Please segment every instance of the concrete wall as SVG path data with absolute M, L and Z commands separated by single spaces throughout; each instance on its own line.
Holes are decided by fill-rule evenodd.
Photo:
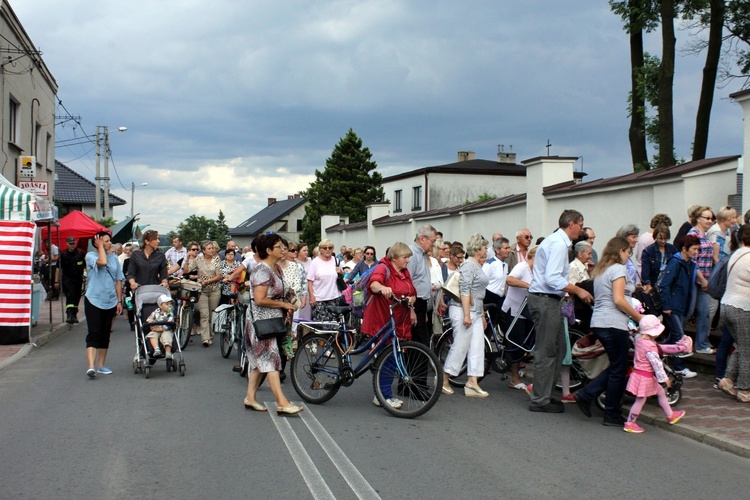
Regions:
M 595 247 L 599 252 L 622 225 L 631 223 L 637 225 L 643 232 L 649 229 L 650 220 L 655 213 L 667 213 L 673 219 L 673 232 L 686 220 L 686 207 L 695 203 L 706 204 L 715 209 L 727 203 L 728 196 L 736 192 L 737 161 L 732 161 L 658 182 L 648 181 L 623 185 L 570 191 L 546 196 L 542 194 L 542 187 L 573 179 L 573 158 L 542 158 L 527 164 L 527 198 L 525 202 L 477 211 L 459 213 L 428 218 L 415 218 L 396 224 L 380 225 L 349 231 L 333 231 L 324 235 L 337 245 L 362 246 L 369 244 L 375 246 L 380 256 L 394 241 L 412 242 L 418 227 L 429 223 L 443 233 L 447 240 L 465 242 L 472 233 L 479 232 L 489 239 L 493 233 L 500 232 L 512 241 L 517 230 L 526 226 L 535 238 L 549 235 L 557 226 L 558 217 L 563 210 L 573 208 L 584 214 L 585 224 L 594 228 L 598 236 Z
M 430 210 L 451 207 L 462 204 L 467 201 L 474 202 L 484 193 L 500 198 L 523 192 L 526 187 L 526 180 L 524 176 L 474 175 L 467 175 L 463 176 L 454 174 L 433 173 L 428 176 L 428 201 Z

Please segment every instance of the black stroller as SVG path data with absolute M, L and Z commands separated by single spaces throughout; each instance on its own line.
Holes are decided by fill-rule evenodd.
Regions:
M 134 317 L 136 348 L 136 352 L 133 362 L 134 373 L 144 373 L 146 378 L 150 378 L 151 368 L 159 358 L 154 357 L 154 350 L 146 336 L 150 331 L 150 325 L 158 325 L 169 326 L 174 333 L 176 329 L 176 322 L 145 323 L 149 316 L 157 307 L 157 299 L 163 295 L 169 295 L 169 290 L 159 285 L 145 285 L 137 288 L 133 298 L 135 313 Z M 172 371 L 179 372 L 181 376 L 185 375 L 186 367 L 184 361 L 184 356 L 176 336 L 174 334 L 171 347 L 172 359 L 166 359 L 166 367 L 168 372 Z M 164 346 L 159 345 L 163 352 Z

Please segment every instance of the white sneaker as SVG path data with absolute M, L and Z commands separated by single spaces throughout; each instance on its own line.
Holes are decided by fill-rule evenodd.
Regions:
M 684 368 L 686 369 L 676 371 L 677 374 L 678 372 L 681 376 L 682 374 L 683 379 L 688 379 L 693 378 L 697 376 L 697 373 L 687 368 Z
M 395 409 L 399 409 L 403 405 L 403 401 L 399 399 L 394 398 L 390 398 L 386 400 L 386 401 L 388 405 Z M 381 407 L 380 401 L 376 398 L 378 397 L 374 395 L 373 404 L 378 407 Z
M 695 350 L 696 353 L 708 355 L 712 355 L 716 353 L 716 350 L 709 347 L 709 348 Z

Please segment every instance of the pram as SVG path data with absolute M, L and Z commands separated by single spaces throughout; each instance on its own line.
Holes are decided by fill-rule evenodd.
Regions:
M 159 285 L 145 285 L 137 288 L 132 296 L 135 309 L 134 321 L 135 327 L 136 353 L 133 362 L 133 369 L 135 374 L 144 373 L 146 378 L 150 378 L 151 368 L 159 358 L 153 357 L 153 348 L 146 336 L 150 331 L 150 325 L 160 325 L 169 326 L 173 332 L 177 329 L 175 321 L 169 322 L 146 323 L 147 318 L 157 307 L 157 299 L 162 295 L 169 295 L 169 290 Z M 186 369 L 183 354 L 176 335 L 173 335 L 171 350 L 173 355 L 173 359 L 166 359 L 167 371 L 179 371 L 180 375 L 184 377 Z

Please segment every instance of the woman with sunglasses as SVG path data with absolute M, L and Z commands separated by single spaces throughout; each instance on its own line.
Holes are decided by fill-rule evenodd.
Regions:
M 369 246 L 365 246 L 362 253 L 363 259 L 359 260 L 348 275 L 346 279 L 347 283 L 353 283 L 367 271 L 373 267 L 377 262 L 375 247 Z M 355 248 L 355 255 L 357 250 L 360 250 Z
M 707 238 L 707 233 L 716 220 L 710 208 L 706 206 L 698 206 L 691 216 L 692 229 L 686 234 L 697 236 L 700 241 L 700 248 L 695 261 L 698 267 L 697 280 L 695 286 L 696 292 L 693 296 L 688 317 L 695 311 L 696 317 L 696 335 L 694 345 L 694 352 L 701 354 L 715 354 L 716 350 L 710 347 L 708 340 L 712 319 L 718 308 L 718 301 L 710 296 L 707 291 L 709 279 L 714 266 L 714 244 Z
M 328 239 L 323 239 L 318 246 L 320 254 L 314 258 L 307 275 L 309 301 L 312 308 L 312 320 L 317 321 L 338 321 L 337 315 L 325 309 L 327 305 L 338 305 L 341 295 L 336 284 L 337 276 L 343 272 L 340 267 L 336 265 L 336 260 L 333 255 L 334 244 Z
M 201 336 L 203 346 L 208 347 L 212 344 L 213 332 L 211 328 L 211 319 L 213 312 L 219 304 L 220 296 L 220 290 L 219 283 L 221 276 L 218 259 L 216 259 L 216 247 L 212 241 L 204 241 L 202 244 L 203 256 L 196 256 L 193 243 L 189 247 L 188 258 L 183 268 L 184 273 L 196 275 L 192 272 L 197 271 L 197 277 L 191 277 L 202 284 L 202 293 L 197 305 L 201 316 L 200 326 L 198 330 Z

